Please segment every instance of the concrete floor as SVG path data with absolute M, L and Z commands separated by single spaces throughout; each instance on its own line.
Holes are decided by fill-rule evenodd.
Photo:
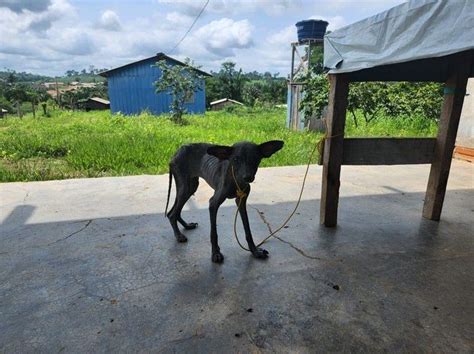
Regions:
M 178 245 L 163 214 L 168 176 L 145 176 L 4 184 L 0 185 L 1 210 L 0 263 L 0 352 L 216 352 L 356 352 L 379 351 L 429 352 L 472 352 L 474 348 L 474 165 L 454 160 L 441 223 L 422 219 L 421 213 L 429 166 L 363 167 L 343 167 L 339 223 L 337 229 L 327 229 L 319 225 L 320 167 L 312 166 L 310 178 L 299 212 L 278 237 L 265 244 L 271 258 L 265 261 L 255 260 L 239 248 L 232 236 L 233 201 L 226 202 L 220 210 L 218 222 L 221 249 L 226 258 L 223 265 L 211 264 L 207 202 L 211 192 L 204 182 L 183 213 L 185 220 L 199 222 L 199 229 L 187 232 L 189 243 Z M 260 239 L 279 225 L 295 204 L 304 168 L 300 167 L 260 169 L 249 200 L 257 210 L 250 209 L 251 225 L 256 238 Z

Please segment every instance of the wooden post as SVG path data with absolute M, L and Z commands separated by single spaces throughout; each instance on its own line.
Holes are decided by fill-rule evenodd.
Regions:
M 451 66 L 451 74 L 445 85 L 445 90 L 437 137 L 434 152 L 424 204 L 423 213 L 423 217 L 429 219 L 438 221 L 440 218 L 447 185 L 450 168 L 455 142 L 469 74 L 472 63 L 472 57 L 469 53 L 465 53 L 454 60 Z
M 322 189 L 320 211 L 320 222 L 328 227 L 334 227 L 337 223 L 337 215 L 340 181 L 340 173 L 343 155 L 343 146 L 345 122 L 346 111 L 347 107 L 349 83 L 347 76 L 343 74 L 336 75 L 329 74 L 330 87 L 327 120 L 327 139 L 325 140 L 323 162 Z
M 290 84 L 292 84 L 294 79 L 294 67 L 295 49 L 295 44 L 292 43 L 292 52 L 291 63 L 290 80 Z

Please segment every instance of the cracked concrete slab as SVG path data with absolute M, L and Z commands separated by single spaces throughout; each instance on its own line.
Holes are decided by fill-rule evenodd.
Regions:
M 185 232 L 189 239 L 188 244 L 178 244 L 163 213 L 167 194 L 167 175 L 0 184 L 0 352 L 295 352 L 308 353 L 333 351 L 342 352 L 393 351 L 418 352 L 472 352 L 474 325 L 474 217 L 474 169 L 472 164 L 454 160 L 441 222 L 431 222 L 420 217 L 429 170 L 427 165 L 409 166 L 342 167 L 339 225 L 335 230 L 319 226 L 320 167 L 312 166 L 301 206 L 289 224 L 264 246 L 271 254 L 267 261 L 258 261 L 239 248 L 233 237 L 234 201 L 228 201 L 219 209 L 218 222 L 221 249 L 226 257 L 223 265 L 211 264 L 207 202 L 213 191 L 203 182 L 183 213 L 184 220 L 199 222 L 198 229 Z M 260 169 L 249 199 L 249 217 L 256 240 L 260 240 L 279 227 L 295 205 L 305 166 Z M 244 241 L 240 219 L 237 230 Z

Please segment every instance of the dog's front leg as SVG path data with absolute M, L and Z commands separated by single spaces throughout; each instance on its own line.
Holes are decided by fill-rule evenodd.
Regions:
M 237 197 L 236 202 L 237 206 L 238 206 L 244 228 L 245 234 L 249 249 L 252 253 L 255 258 L 264 259 L 268 257 L 268 253 L 265 249 L 257 248 L 254 243 L 250 228 L 246 206 L 247 196 L 241 198 Z
M 217 214 L 218 210 L 220 206 L 225 200 L 225 196 L 219 193 L 215 193 L 213 197 L 209 201 L 210 222 L 211 226 L 210 238 L 211 242 L 212 250 L 212 261 L 216 263 L 221 263 L 224 261 L 224 257 L 220 251 L 218 243 L 218 238 L 216 222 Z

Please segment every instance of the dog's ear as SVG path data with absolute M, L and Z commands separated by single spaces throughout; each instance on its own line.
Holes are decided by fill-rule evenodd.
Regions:
M 228 146 L 215 145 L 208 148 L 207 152 L 208 154 L 216 157 L 221 160 L 225 160 L 229 158 L 232 154 L 235 148 Z
M 263 157 L 267 158 L 271 156 L 282 148 L 284 144 L 284 142 L 279 140 L 272 140 L 274 141 L 270 141 L 260 144 L 259 146 L 259 150 L 261 154 Z

